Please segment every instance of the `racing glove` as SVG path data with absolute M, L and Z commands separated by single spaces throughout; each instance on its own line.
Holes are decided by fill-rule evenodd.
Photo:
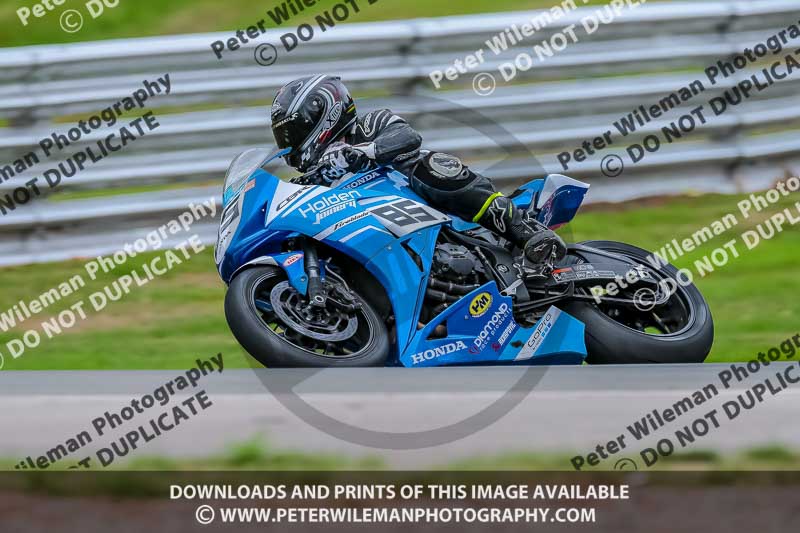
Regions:
M 330 183 L 340 178 L 350 172 L 357 172 L 367 168 L 374 162 L 374 144 L 370 143 L 354 145 L 338 142 L 330 145 L 320 158 L 320 165 L 319 174 L 326 181 Z

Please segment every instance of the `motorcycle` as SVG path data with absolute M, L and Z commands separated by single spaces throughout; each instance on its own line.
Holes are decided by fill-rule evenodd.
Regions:
M 253 149 L 236 156 L 226 173 L 215 260 L 220 277 L 228 286 L 224 304 L 227 322 L 238 342 L 266 367 L 302 367 L 490 365 L 612 363 L 683 363 L 704 361 L 713 343 L 713 322 L 708 306 L 697 288 L 680 277 L 676 268 L 639 247 L 611 241 L 592 241 L 568 245 L 568 255 L 556 264 L 527 265 L 520 250 L 478 225 L 437 211 L 411 190 L 406 176 L 387 166 L 345 176 L 329 187 L 317 184 L 314 171 L 288 182 L 269 173 L 264 167 L 287 152 Z M 523 185 L 509 197 L 543 226 L 557 228 L 574 218 L 590 186 L 562 175 L 550 175 Z

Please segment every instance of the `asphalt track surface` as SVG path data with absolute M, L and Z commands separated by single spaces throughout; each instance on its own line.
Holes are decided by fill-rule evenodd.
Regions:
M 522 368 L 495 367 L 418 369 L 254 370 L 228 370 L 203 377 L 196 388 L 177 395 L 164 408 L 157 405 L 95 440 L 82 451 L 92 452 L 177 404 L 203 388 L 214 405 L 137 449 L 133 454 L 179 457 L 202 457 L 219 453 L 234 443 L 262 437 L 272 448 L 359 458 L 378 457 L 395 468 L 420 468 L 444 466 L 463 459 L 517 452 L 588 453 L 624 434 L 627 447 L 603 462 L 609 469 L 623 456 L 640 462 L 640 451 L 666 436 L 676 443 L 675 431 L 700 420 L 695 442 L 683 450 L 735 451 L 775 443 L 800 450 L 800 384 L 781 385 L 777 373 L 800 378 L 798 363 L 772 363 L 740 382 L 735 379 L 726 390 L 719 376 L 732 365 L 689 365 Z M 127 371 L 25 372 L 0 371 L 0 458 L 36 457 L 86 428 L 94 436 L 90 421 L 108 411 L 116 412 L 179 375 L 182 371 Z M 625 428 L 655 409 L 661 412 L 712 383 L 719 393 L 639 441 Z M 763 400 L 731 421 L 722 406 L 769 379 L 776 393 L 765 392 Z M 719 428 L 705 415 L 715 409 Z

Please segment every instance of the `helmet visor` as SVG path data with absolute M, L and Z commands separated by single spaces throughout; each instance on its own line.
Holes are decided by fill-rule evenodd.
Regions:
M 304 122 L 297 112 L 287 117 L 277 121 L 272 124 L 272 130 L 277 146 L 281 149 L 290 148 L 294 150 L 302 144 L 308 134 L 307 128 L 305 126 Z

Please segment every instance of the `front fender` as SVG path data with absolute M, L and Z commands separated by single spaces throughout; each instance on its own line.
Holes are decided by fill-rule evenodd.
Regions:
M 281 268 L 286 274 L 289 282 L 297 291 L 304 295 L 307 293 L 308 280 L 304 268 L 304 254 L 301 252 L 290 252 L 281 254 L 262 256 L 254 259 L 244 264 L 231 276 L 231 280 L 244 270 L 258 266 L 273 266 Z

